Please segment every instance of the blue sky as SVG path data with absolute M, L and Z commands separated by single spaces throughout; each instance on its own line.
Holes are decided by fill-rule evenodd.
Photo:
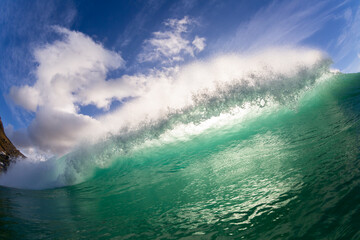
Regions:
M 360 5 L 357 0 L 341 1 L 243 1 L 239 0 L 211 1 L 194 0 L 172 1 L 70 1 L 22 1 L 2 0 L 0 4 L 0 91 L 0 114 L 9 134 L 16 139 L 26 136 L 32 141 L 39 138 L 34 132 L 45 120 L 40 118 L 43 111 L 66 111 L 91 121 L 102 115 L 115 110 L 124 103 L 141 95 L 139 86 L 147 79 L 150 73 L 160 69 L 170 69 L 196 61 L 204 61 L 223 54 L 247 54 L 271 47 L 304 47 L 321 50 L 329 55 L 333 61 L 332 68 L 345 72 L 360 72 Z M 60 66 L 71 60 L 71 55 L 52 61 L 52 54 L 57 51 L 76 51 L 81 44 L 89 46 L 89 55 L 85 47 L 74 57 L 78 68 L 89 68 L 87 72 L 76 70 L 73 77 L 63 80 L 62 84 L 80 81 L 89 81 L 93 84 L 101 84 L 92 78 L 111 79 L 121 79 L 106 85 L 101 91 L 108 91 L 101 95 L 92 93 L 93 89 L 80 86 L 71 90 L 68 84 L 69 91 L 80 91 L 68 105 L 43 97 L 42 91 L 55 91 L 54 85 L 47 89 L 41 80 L 47 74 L 43 67 L 53 68 L 52 63 Z M 126 76 L 131 78 L 135 85 L 124 84 Z M 79 80 L 75 75 L 85 79 L 91 73 L 96 72 L 97 76 L 92 76 L 87 80 Z M 44 123 L 47 133 L 52 132 L 52 127 Z M 93 69 L 87 62 L 102 65 Z M 118 85 L 123 91 L 113 91 Z M 69 75 L 69 67 L 62 68 Z M 15 140 L 21 146 L 21 140 Z M 51 104 L 43 103 L 50 100 Z M 80 60 L 85 62 L 78 65 Z

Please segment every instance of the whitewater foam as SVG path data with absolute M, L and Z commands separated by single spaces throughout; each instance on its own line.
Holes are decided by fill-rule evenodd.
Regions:
M 146 121 L 150 122 L 165 118 L 170 113 L 196 107 L 203 102 L 217 100 L 229 101 L 229 97 L 236 98 L 237 103 L 253 101 L 258 98 L 264 98 L 270 95 L 280 101 L 309 84 L 313 83 L 323 73 L 328 71 L 331 60 L 321 51 L 306 49 L 272 49 L 255 54 L 246 56 L 233 54 L 214 57 L 207 61 L 197 61 L 185 66 L 168 69 L 156 70 L 146 76 L 141 76 L 145 78 L 146 88 L 142 95 L 133 100 L 126 103 L 116 111 L 98 118 L 108 132 L 116 133 L 125 126 L 135 129 Z

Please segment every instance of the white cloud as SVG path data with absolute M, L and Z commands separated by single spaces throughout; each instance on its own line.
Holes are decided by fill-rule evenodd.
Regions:
M 197 36 L 196 36 L 192 43 L 196 48 L 198 52 L 199 51 L 200 52 L 201 51 L 205 48 L 206 44 L 205 43 L 205 38 L 201 38 Z
M 188 26 L 195 22 L 187 16 L 181 19 L 169 19 L 164 23 L 169 29 L 168 31 L 158 32 L 153 32 L 153 38 L 144 41 L 144 45 L 143 52 L 138 55 L 139 62 L 159 61 L 166 62 L 177 62 L 183 60 L 183 56 L 187 55 L 194 56 L 195 51 L 199 52 L 203 50 L 205 46 L 205 38 L 199 38 L 197 35 L 192 42 L 185 36 L 188 31 Z
M 77 109 L 77 105 L 84 105 L 93 104 L 100 108 L 107 108 L 114 96 L 119 96 L 118 91 L 114 92 L 110 86 L 115 82 L 105 82 L 106 74 L 109 70 L 118 68 L 124 66 L 124 61 L 118 53 L 112 52 L 105 49 L 99 44 L 95 42 L 83 34 L 78 32 L 74 32 L 61 28 L 56 28 L 56 31 L 63 35 L 63 40 L 54 42 L 36 50 L 34 54 L 36 60 L 39 64 L 36 70 L 36 74 L 37 80 L 34 86 L 11 87 L 10 96 L 16 103 L 29 110 L 35 112 L 38 107 L 50 106 L 57 110 L 67 112 L 76 113 Z M 95 88 L 99 89 L 102 95 L 94 94 L 87 94 Z M 104 87 L 108 91 L 101 91 Z
M 99 108 L 108 109 L 114 99 L 120 100 L 126 97 L 137 96 L 143 88 L 140 78 L 132 77 L 125 79 L 106 79 L 107 71 L 124 66 L 124 61 L 119 54 L 105 49 L 101 44 L 95 42 L 87 36 L 81 33 L 72 31 L 62 28 L 56 27 L 55 30 L 62 35 L 63 39 L 36 49 L 34 53 L 38 66 L 35 72 L 37 79 L 33 86 L 12 87 L 9 96 L 16 104 L 36 114 L 35 118 L 27 129 L 28 139 L 43 150 L 48 150 L 55 153 L 63 153 L 83 135 L 94 135 L 85 132 L 95 128 L 99 124 L 95 119 L 78 113 L 80 107 L 92 104 Z M 23 142 L 22 146 L 28 146 Z
M 98 135 L 102 125 L 96 120 L 89 116 L 73 113 L 64 112 L 49 108 L 41 108 L 37 113 L 35 118 L 28 128 L 28 133 L 29 137 L 36 145 L 40 149 L 54 153 L 64 153 L 76 145 L 84 135 L 86 139 L 91 137 L 90 141 Z
M 39 101 L 39 92 L 34 88 L 26 85 L 22 87 L 12 87 L 10 91 L 10 95 L 11 99 L 15 102 L 15 104 L 19 105 L 28 110 L 35 112 L 37 108 Z

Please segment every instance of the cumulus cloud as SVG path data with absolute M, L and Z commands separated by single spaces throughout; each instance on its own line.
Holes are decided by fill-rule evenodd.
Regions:
M 10 91 L 10 96 L 14 103 L 21 106 L 25 109 L 35 112 L 37 108 L 39 101 L 39 92 L 34 88 L 26 85 L 22 87 L 12 87 Z
M 205 38 L 201 38 L 196 36 L 192 42 L 187 35 L 189 31 L 189 26 L 195 21 L 186 16 L 181 19 L 169 19 L 163 24 L 170 30 L 161 32 L 159 31 L 153 33 L 153 38 L 145 40 L 144 45 L 143 52 L 138 55 L 139 62 L 159 61 L 166 62 L 177 62 L 183 60 L 183 56 L 187 55 L 194 56 L 195 52 L 201 52 L 205 47 Z
M 137 96 L 141 90 L 143 85 L 137 77 L 129 78 L 125 82 L 123 78 L 115 79 L 106 79 L 107 72 L 124 66 L 124 61 L 119 53 L 107 50 L 101 45 L 82 33 L 68 30 L 63 28 L 55 27 L 56 31 L 61 35 L 62 39 L 46 45 L 35 50 L 34 55 L 38 65 L 35 72 L 37 80 L 33 86 L 11 87 L 9 97 L 18 105 L 36 114 L 35 118 L 28 128 L 26 138 L 42 149 L 58 153 L 63 153 L 83 135 L 90 135 L 83 131 L 93 131 L 99 123 L 94 119 L 79 113 L 80 106 L 92 105 L 107 110 L 114 99 L 120 100 L 126 97 Z
M 84 136 L 88 138 L 90 137 L 95 138 L 99 133 L 100 127 L 100 123 L 96 120 L 89 116 L 74 113 L 58 111 L 54 109 L 46 108 L 40 108 L 38 111 L 34 120 L 28 127 L 28 137 L 36 144 L 38 148 L 55 153 L 64 153 L 76 145 L 76 142 L 80 140 Z
M 63 39 L 47 45 L 34 51 L 35 59 L 39 64 L 36 70 L 36 74 L 37 80 L 34 86 L 11 87 L 10 96 L 16 103 L 29 110 L 35 112 L 38 107 L 49 106 L 60 111 L 76 113 L 77 105 L 82 105 L 93 104 L 101 108 L 107 108 L 113 97 L 119 95 L 118 92 L 114 93 L 109 86 L 114 84 L 114 82 L 105 82 L 106 75 L 109 70 L 115 69 L 123 66 L 124 62 L 120 55 L 117 53 L 106 50 L 102 46 L 83 34 L 78 32 L 73 32 L 66 29 L 57 27 L 56 31 L 62 35 Z M 103 95 L 93 94 L 87 94 L 94 88 L 100 89 L 104 88 L 108 91 L 100 91 Z

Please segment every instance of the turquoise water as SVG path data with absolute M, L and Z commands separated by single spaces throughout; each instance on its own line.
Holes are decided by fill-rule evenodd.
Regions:
M 151 127 L 145 126 L 142 131 L 114 137 L 98 145 L 82 149 L 41 167 L 42 172 L 48 171 L 51 184 L 42 186 L 44 178 L 34 179 L 23 186 L 40 184 L 41 191 L 0 187 L 0 239 L 213 239 L 360 239 L 360 74 L 336 74 L 306 82 L 294 92 L 283 91 L 280 97 L 267 98 L 266 92 L 261 92 L 265 97 L 248 103 L 236 89 L 224 92 L 219 98 L 200 101 L 196 108 L 173 114 L 168 120 Z M 54 172 L 60 169 L 68 174 L 62 174 L 60 179 Z

